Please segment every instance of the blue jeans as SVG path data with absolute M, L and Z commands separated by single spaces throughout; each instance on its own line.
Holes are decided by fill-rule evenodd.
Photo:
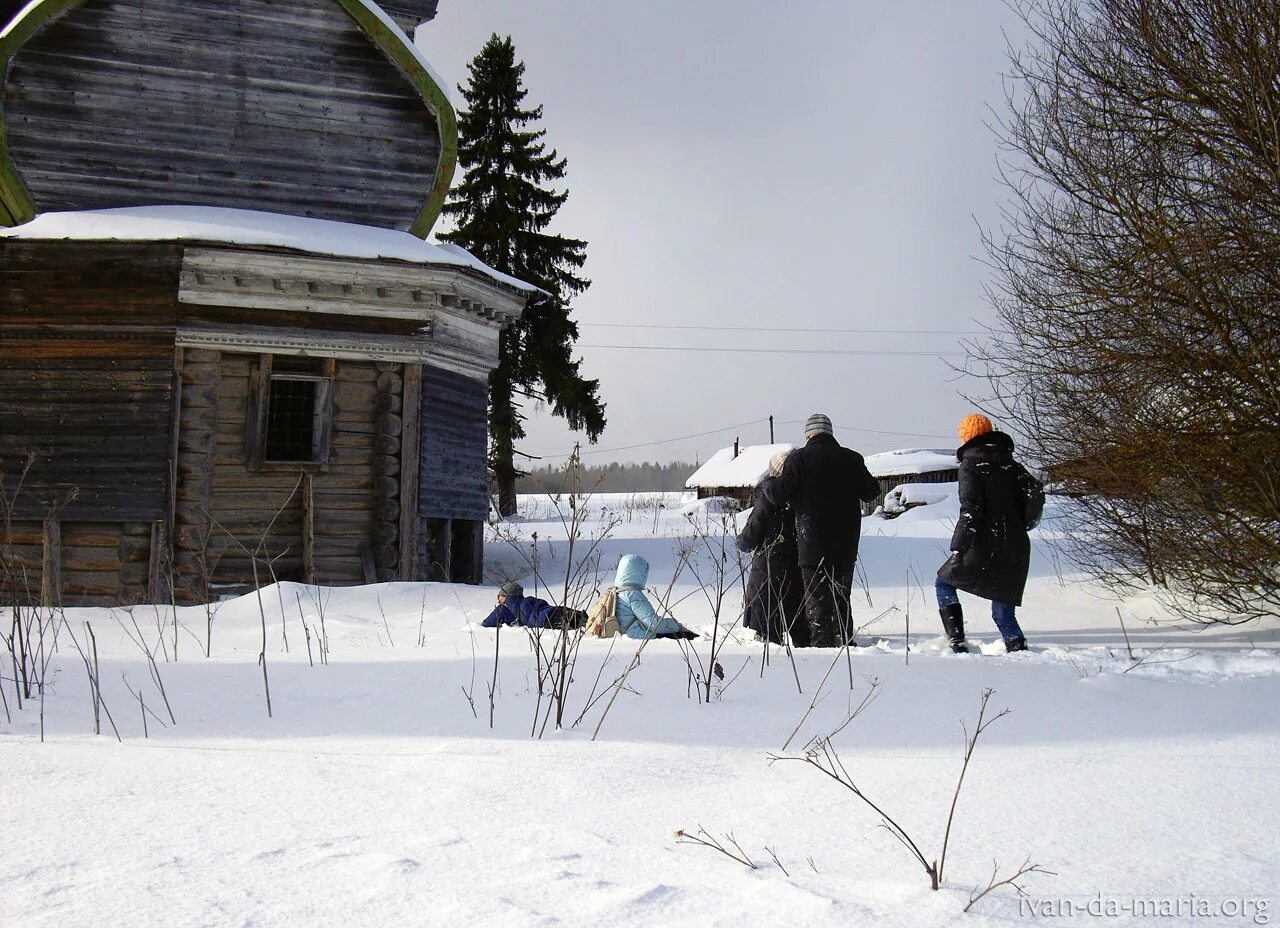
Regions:
M 993 600 L 991 610 L 993 619 L 1002 636 L 1006 640 L 1024 637 L 1015 615 L 1015 607 L 1004 604 Z M 935 579 L 935 588 L 938 604 L 940 608 L 959 603 L 958 593 L 955 587 L 947 583 L 939 577 Z

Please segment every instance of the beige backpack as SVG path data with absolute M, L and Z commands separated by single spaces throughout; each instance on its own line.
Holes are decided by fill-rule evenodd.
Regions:
M 589 611 L 585 634 L 589 637 L 609 638 L 618 635 L 621 631 L 616 615 L 616 587 L 610 586 L 597 601 Z

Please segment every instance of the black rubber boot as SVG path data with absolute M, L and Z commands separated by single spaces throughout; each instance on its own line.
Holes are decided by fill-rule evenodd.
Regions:
M 1009 653 L 1024 651 L 1028 650 L 1025 638 L 1022 637 L 1005 639 L 1006 651 Z
M 951 650 L 956 653 L 970 653 L 965 641 L 962 605 L 958 602 L 940 608 L 939 610 L 945 633 L 949 641 Z

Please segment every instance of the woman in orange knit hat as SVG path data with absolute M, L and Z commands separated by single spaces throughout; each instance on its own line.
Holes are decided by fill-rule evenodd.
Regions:
M 1010 436 L 995 429 L 989 417 L 976 413 L 963 417 L 957 430 L 962 446 L 958 449 L 960 514 L 951 543 L 951 554 L 939 570 L 935 585 L 942 622 L 953 652 L 968 653 L 958 589 L 992 601 L 992 616 L 1004 640 L 1007 652 L 1026 651 L 1026 640 L 1014 613 L 1021 604 L 1029 567 L 1030 544 L 1027 532 L 1038 522 L 1044 499 L 1042 485 L 1013 458 L 1014 444 Z

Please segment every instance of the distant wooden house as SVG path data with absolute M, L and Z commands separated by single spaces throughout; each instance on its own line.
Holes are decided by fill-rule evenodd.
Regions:
M 910 483 L 948 483 L 958 481 L 958 462 L 953 451 L 941 449 L 906 449 L 867 456 L 865 462 L 868 469 L 880 484 L 880 495 L 874 502 L 864 504 L 864 513 L 869 513 L 883 503 L 885 495 L 898 486 Z
M 754 503 L 754 490 L 762 478 L 767 475 L 770 459 L 778 452 L 792 450 L 791 444 L 779 444 L 739 447 L 735 444 L 718 451 L 691 475 L 686 481 L 685 488 L 696 490 L 698 499 L 717 497 L 737 500 L 745 509 Z
M 486 514 L 487 376 L 497 362 L 499 330 L 519 315 L 533 288 L 488 268 L 460 249 L 423 242 L 442 206 L 457 158 L 454 115 L 441 84 L 404 33 L 435 13 L 435 0 L 374 3 L 363 0 L 35 0 L 0 31 L 0 226 L 0 316 L 0 481 L 11 524 L 0 526 L 1 583 L 20 594 L 68 604 L 202 599 L 279 578 L 338 583 L 401 579 L 479 581 Z

